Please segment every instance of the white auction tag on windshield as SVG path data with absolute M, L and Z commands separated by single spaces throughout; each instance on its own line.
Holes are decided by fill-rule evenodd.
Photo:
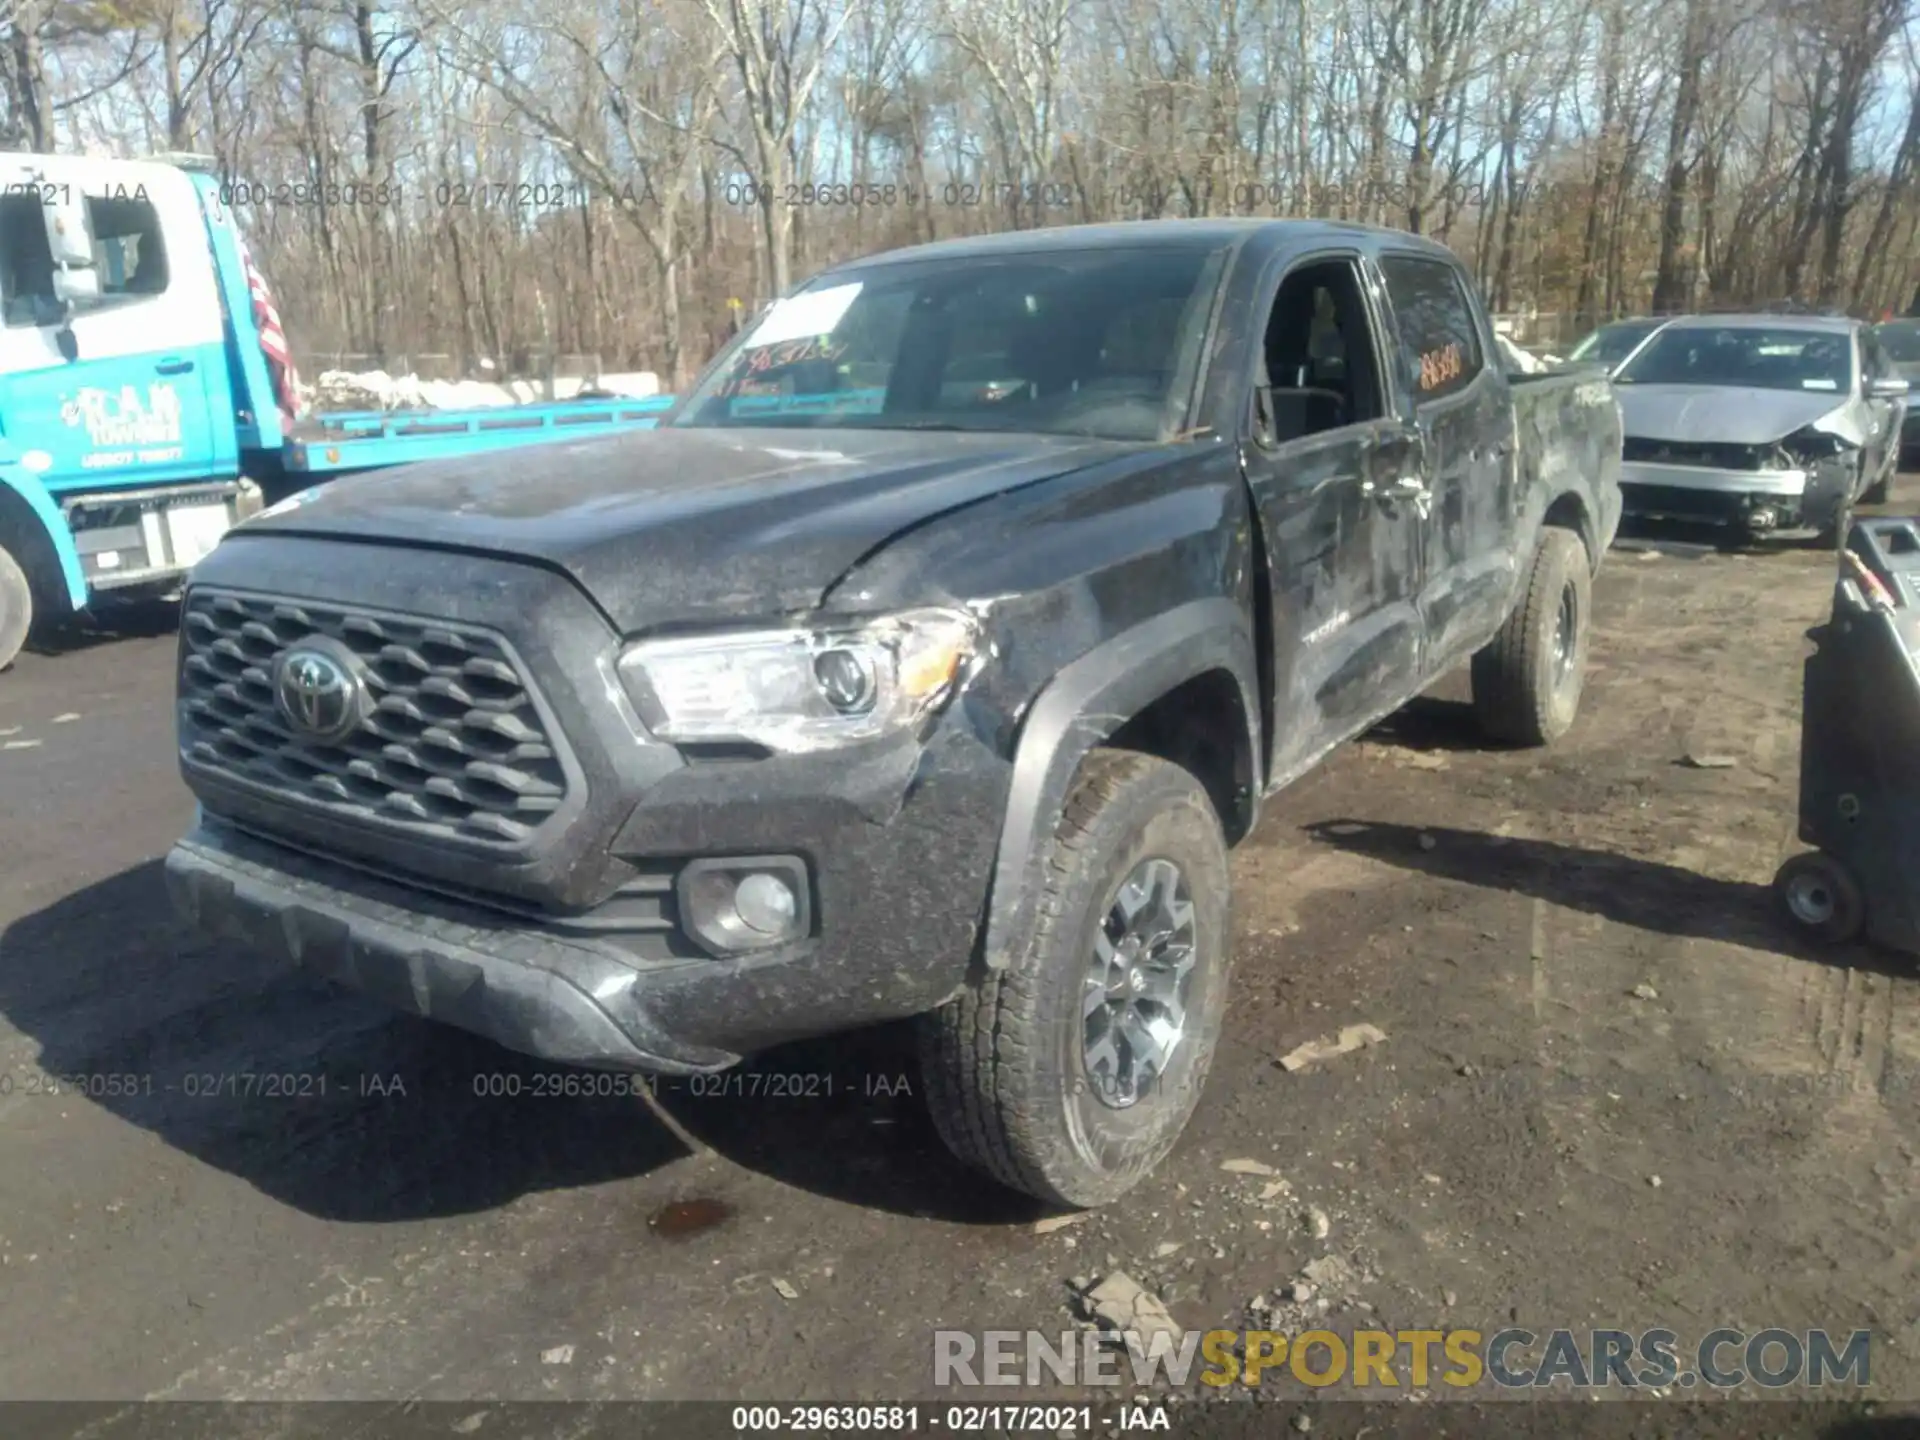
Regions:
M 856 282 L 790 297 L 777 302 L 754 331 L 748 344 L 758 347 L 806 338 L 815 338 L 830 334 L 863 288 L 863 284 Z

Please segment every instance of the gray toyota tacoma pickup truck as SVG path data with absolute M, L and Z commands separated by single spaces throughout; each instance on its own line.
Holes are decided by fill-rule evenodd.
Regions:
M 1571 725 L 1582 690 L 1592 577 L 1619 521 L 1620 415 L 1604 374 L 1509 378 L 1472 283 L 1448 250 L 1412 235 L 1326 222 L 1221 220 L 1069 227 L 928 245 L 835 267 L 776 305 L 713 362 L 657 431 L 414 467 L 301 493 L 239 528 L 194 570 L 184 601 L 177 702 L 179 761 L 200 812 L 166 864 L 178 908 L 202 926 L 416 1012 L 559 1062 L 661 1073 L 715 1072 L 778 1043 L 919 1015 L 927 1103 L 952 1149 L 1008 1184 L 1060 1204 L 1095 1206 L 1126 1192 L 1172 1148 L 1198 1101 L 1228 1004 L 1232 847 L 1253 829 L 1262 799 L 1463 662 L 1490 739 L 1543 745 Z

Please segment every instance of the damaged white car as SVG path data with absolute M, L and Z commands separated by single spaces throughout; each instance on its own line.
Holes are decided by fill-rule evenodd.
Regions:
M 1613 375 L 1624 419 L 1623 490 L 1627 515 L 1719 523 L 1753 535 L 1795 528 L 1831 529 L 1852 502 L 1881 500 L 1896 465 L 1908 387 L 1864 326 L 1847 318 L 1754 315 L 1681 317 L 1667 322 Z

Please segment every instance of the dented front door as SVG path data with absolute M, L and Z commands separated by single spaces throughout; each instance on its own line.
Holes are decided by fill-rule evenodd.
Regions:
M 1421 665 L 1422 637 L 1418 607 L 1422 515 L 1419 448 L 1402 419 L 1374 415 L 1269 447 L 1246 445 L 1246 474 L 1260 517 L 1267 554 L 1274 645 L 1275 731 L 1269 773 L 1273 785 L 1284 784 L 1325 752 L 1416 693 Z M 1348 363 L 1372 365 L 1382 396 L 1391 396 L 1375 314 L 1367 315 L 1369 353 L 1348 355 Z M 1357 256 L 1350 259 L 1361 307 L 1372 311 Z M 1289 268 L 1325 267 L 1331 257 L 1316 254 Z

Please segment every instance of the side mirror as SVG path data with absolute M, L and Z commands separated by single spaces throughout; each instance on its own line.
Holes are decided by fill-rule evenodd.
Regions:
M 43 221 L 51 256 L 57 270 L 91 269 L 94 263 L 92 239 L 84 198 L 74 196 L 65 185 L 54 187 L 43 206 Z
M 54 296 L 69 310 L 85 304 L 97 303 L 103 294 L 98 272 L 90 266 L 86 268 L 72 268 L 56 270 L 53 279 Z
M 96 268 L 91 230 L 84 197 L 75 195 L 65 185 L 52 189 L 41 213 L 54 269 L 52 292 L 68 313 L 77 305 L 97 303 L 102 295 L 101 281 Z
M 1867 380 L 1866 393 L 1868 399 L 1904 399 L 1909 395 L 1910 387 L 1906 380 L 1895 377 L 1872 377 Z

